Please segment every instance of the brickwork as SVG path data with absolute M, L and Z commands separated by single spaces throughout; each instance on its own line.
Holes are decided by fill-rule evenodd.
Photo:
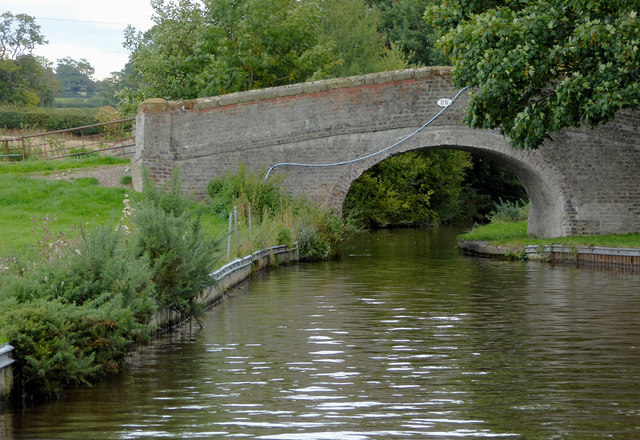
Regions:
M 207 184 L 212 178 L 237 169 L 241 162 L 256 172 L 264 172 L 273 165 L 285 162 L 318 164 L 345 161 L 376 152 L 406 136 L 441 111 L 436 100 L 455 96 L 448 69 L 431 67 L 313 82 L 193 100 L 171 102 L 155 99 L 140 104 L 137 125 L 137 149 L 132 168 L 134 187 L 141 188 L 143 166 L 148 168 L 152 177 L 159 183 L 169 180 L 173 167 L 179 167 L 184 190 L 205 197 Z M 456 148 L 482 155 L 501 164 L 519 177 L 531 198 L 530 233 L 539 236 L 553 236 L 640 231 L 640 147 L 635 136 L 640 126 L 640 116 L 633 112 L 625 112 L 613 123 L 597 130 L 581 129 L 566 131 L 536 151 L 513 150 L 499 133 L 471 129 L 460 123 L 466 107 L 466 93 L 431 125 L 410 140 L 383 154 L 348 165 L 324 168 L 278 167 L 273 173 L 284 173 L 289 190 L 294 195 L 302 194 L 339 211 L 352 182 L 367 169 L 394 154 L 424 148 Z

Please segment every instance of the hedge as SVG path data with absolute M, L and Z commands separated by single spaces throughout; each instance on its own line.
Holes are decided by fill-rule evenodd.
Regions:
M 0 128 L 9 129 L 38 129 L 46 131 L 52 131 L 68 129 L 83 126 L 95 124 L 96 122 L 95 118 L 98 110 L 97 108 L 75 109 L 40 108 L 34 107 L 22 107 L 10 105 L 0 106 Z

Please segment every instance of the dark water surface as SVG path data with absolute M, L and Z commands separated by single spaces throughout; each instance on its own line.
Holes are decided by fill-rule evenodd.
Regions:
M 202 329 L 187 325 L 144 351 L 144 362 L 136 362 L 123 376 L 92 388 L 69 392 L 64 400 L 21 411 L 0 413 L 0 436 L 8 440 L 39 439 L 255 438 L 262 439 L 335 439 L 340 440 L 484 437 L 549 438 L 640 438 L 640 275 L 465 257 L 456 254 L 454 229 L 384 231 L 364 236 L 341 262 L 285 267 L 258 277 L 208 312 Z

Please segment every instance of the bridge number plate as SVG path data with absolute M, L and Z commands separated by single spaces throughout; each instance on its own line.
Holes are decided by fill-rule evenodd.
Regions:
M 451 105 L 452 104 L 452 100 L 447 98 L 442 98 L 437 101 L 437 105 L 441 107 L 447 107 Z

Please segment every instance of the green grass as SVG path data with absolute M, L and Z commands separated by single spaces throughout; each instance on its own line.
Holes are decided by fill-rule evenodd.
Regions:
M 5 174 L 34 174 L 60 170 L 82 168 L 107 165 L 125 164 L 129 163 L 129 159 L 116 157 L 87 155 L 74 158 L 69 158 L 61 160 L 29 160 L 18 162 L 6 162 L 0 163 L 0 175 Z
M 75 238 L 79 232 L 78 227 L 89 227 L 108 222 L 112 220 L 117 221 L 121 218 L 125 193 L 131 193 L 131 189 L 100 187 L 95 178 L 81 178 L 72 182 L 37 179 L 22 176 L 14 171 L 10 173 L 0 171 L 0 247 L 0 256 L 27 256 L 39 239 L 43 239 L 47 231 L 54 235 L 61 233 L 67 238 Z M 220 235 L 226 228 L 226 221 L 217 217 L 206 213 L 201 217 L 203 229 L 213 235 Z M 24 173 L 36 173 L 48 168 L 49 164 L 55 164 L 59 161 L 50 161 L 45 163 L 34 163 L 22 168 Z M 72 165 L 90 166 L 104 162 L 93 160 L 72 161 Z
M 613 247 L 640 248 L 640 234 L 621 234 L 580 236 L 548 238 L 538 239 L 527 235 L 527 221 L 515 223 L 494 223 L 475 228 L 468 232 L 459 236 L 460 240 L 488 241 L 497 245 L 516 247 L 523 247 L 526 245 L 535 245 L 562 244 L 570 246 L 592 246 Z
M 527 240 L 527 221 L 522 221 L 513 223 L 497 222 L 474 228 L 470 231 L 459 236 L 459 240 L 488 241 L 498 244 L 505 244 L 506 242 L 523 239 L 523 240 Z
M 97 113 L 99 106 L 109 105 L 108 100 L 102 97 L 98 96 L 93 96 L 89 97 L 83 96 L 75 96 L 71 97 L 55 97 L 55 106 L 59 108 L 88 108 L 92 109 Z
M 3 208 L 0 212 L 0 255 L 24 255 L 32 245 L 45 235 L 44 227 L 55 234 L 62 233 L 70 237 L 75 237 L 75 227 L 80 226 L 95 225 L 107 222 L 112 218 L 119 219 L 125 192 L 124 188 L 107 188 L 99 187 L 94 179 L 79 179 L 75 182 L 57 181 L 48 181 L 13 175 L 0 175 L 0 204 Z

